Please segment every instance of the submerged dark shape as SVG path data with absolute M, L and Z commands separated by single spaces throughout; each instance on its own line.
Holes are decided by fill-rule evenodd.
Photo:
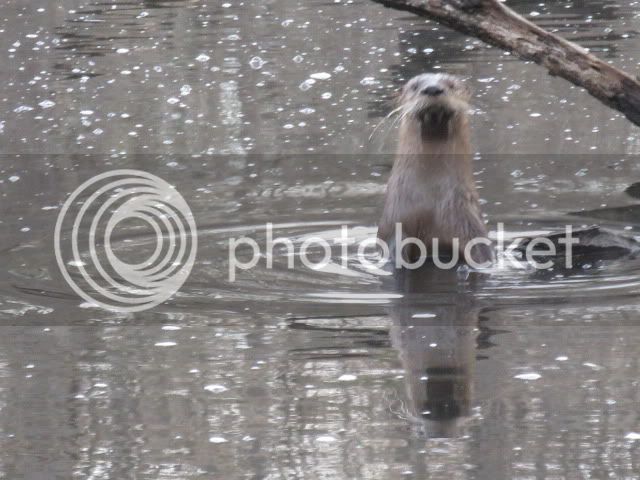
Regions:
M 640 199 L 640 182 L 636 182 L 628 187 L 625 191 L 625 193 L 633 198 Z
M 601 265 L 603 261 L 608 261 L 634 257 L 640 253 L 640 243 L 633 238 L 618 234 L 596 226 L 572 232 L 572 237 L 578 241 L 572 245 L 570 258 L 568 257 L 567 244 L 561 241 L 566 238 L 566 233 L 550 234 L 541 237 L 551 241 L 555 248 L 555 255 L 534 255 L 533 260 L 541 263 L 551 261 L 552 268 L 537 270 L 535 274 L 538 277 L 551 277 L 557 274 L 570 275 L 582 272 L 587 268 Z M 521 241 L 516 251 L 524 255 L 528 247 L 536 238 L 526 238 Z

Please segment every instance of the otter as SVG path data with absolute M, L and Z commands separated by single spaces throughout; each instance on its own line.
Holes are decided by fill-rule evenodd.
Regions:
M 396 249 L 396 225 L 401 224 L 401 239 L 414 238 L 423 242 L 427 249 L 432 249 L 437 238 L 438 255 L 458 253 L 458 258 L 464 259 L 465 249 L 471 240 L 476 239 L 469 249 L 473 261 L 479 264 L 490 264 L 493 258 L 493 251 L 487 238 L 487 230 L 481 215 L 478 196 L 473 177 L 472 158 L 468 112 L 471 93 L 465 84 L 456 76 L 441 73 L 431 74 L 427 73 L 416 76 L 407 82 L 400 93 L 398 110 L 400 116 L 399 139 L 396 156 L 387 188 L 383 210 L 378 227 L 378 237 L 389 245 L 392 252 Z M 406 258 L 416 259 L 420 253 L 414 248 L 406 248 L 401 254 Z

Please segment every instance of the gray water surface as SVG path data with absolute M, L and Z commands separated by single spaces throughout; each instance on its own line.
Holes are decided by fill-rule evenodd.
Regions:
M 263 263 L 229 281 L 228 241 L 244 234 L 263 242 L 267 221 L 297 249 L 312 235 L 330 239 L 344 225 L 359 239 L 373 236 L 396 137 L 391 120 L 375 128 L 392 108 L 392 95 L 405 80 L 422 71 L 441 70 L 464 76 L 475 91 L 472 120 L 476 147 L 475 171 L 484 211 L 492 230 L 501 222 L 514 236 L 598 224 L 625 235 L 639 235 L 638 203 L 623 190 L 640 179 L 638 128 L 565 81 L 548 76 L 543 69 L 430 22 L 362 0 L 323 1 L 71 0 L 6 0 L 0 7 L 0 354 L 0 479 L 170 479 L 240 478 L 372 479 L 376 478 L 517 479 L 637 478 L 640 474 L 638 396 L 640 325 L 640 260 L 622 259 L 588 265 L 575 271 L 538 277 L 512 268 L 462 279 L 457 273 L 393 280 L 359 268 L 353 248 L 347 254 L 348 270 L 287 268 L 287 256 L 278 252 L 272 270 Z M 94 307 L 71 290 L 59 272 L 53 249 L 55 221 L 65 200 L 83 181 L 114 168 L 149 171 L 175 186 L 189 204 L 198 227 L 198 256 L 189 279 L 171 300 L 143 313 L 113 313 Z M 640 8 L 635 2 L 587 1 L 575 2 L 508 1 L 513 8 L 630 72 L 638 71 Z M 142 224 L 119 229 L 113 246 L 124 258 L 151 251 L 157 238 Z

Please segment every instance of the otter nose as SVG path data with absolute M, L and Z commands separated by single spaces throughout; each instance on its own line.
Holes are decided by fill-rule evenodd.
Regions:
M 444 89 L 438 86 L 428 86 L 421 91 L 422 94 L 434 97 L 441 95 L 444 93 Z

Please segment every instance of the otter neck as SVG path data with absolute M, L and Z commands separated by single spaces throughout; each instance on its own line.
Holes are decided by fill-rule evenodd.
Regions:
M 412 118 L 406 118 L 401 122 L 396 161 L 404 164 L 408 167 L 412 165 L 429 169 L 433 174 L 438 171 L 451 173 L 465 180 L 472 180 L 473 173 L 471 155 L 470 130 L 467 118 L 465 114 L 455 113 L 444 124 L 436 126 L 425 124 Z

